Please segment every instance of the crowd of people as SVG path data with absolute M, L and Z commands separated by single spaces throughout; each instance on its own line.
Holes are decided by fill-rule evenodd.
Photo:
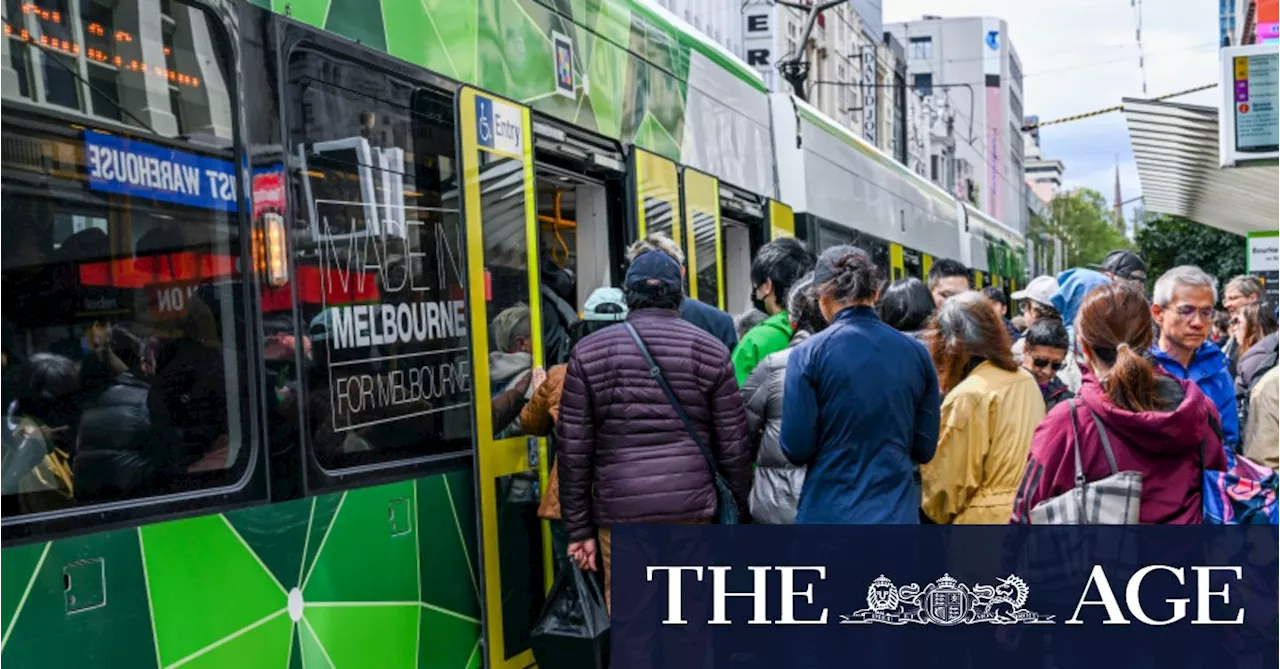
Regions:
M 1274 469 L 1277 465 L 1277 315 L 1257 278 L 1242 275 L 1226 285 L 1221 304 L 1230 317 L 1226 337 L 1215 337 L 1218 283 L 1197 267 L 1176 267 L 1155 280 L 1148 299 L 1145 263 L 1130 251 L 1116 251 L 1098 266 L 1038 277 L 1010 296 L 1021 312 L 1011 320 L 1005 294 L 996 287 L 975 291 L 969 270 L 955 260 L 934 261 L 926 277 L 887 281 L 869 253 L 855 246 L 835 246 L 816 256 L 798 239 L 777 239 L 761 248 L 751 267 L 753 310 L 735 318 L 684 296 L 684 257 L 668 238 L 652 236 L 633 245 L 623 287 L 598 289 L 577 332 L 566 364 L 552 368 L 520 419 L 539 434 L 555 435 L 555 475 L 544 499 L 545 517 L 561 520 L 562 550 L 584 570 L 603 566 L 608 587 L 611 527 L 628 523 L 709 523 L 730 503 L 754 523 L 984 524 L 1106 521 L 1053 515 L 1053 500 L 1079 486 L 1076 452 L 1086 481 L 1098 481 L 1123 471 L 1142 476 L 1133 522 L 1191 524 L 1202 523 L 1202 471 L 1225 470 L 1236 455 Z M 725 326 L 738 343 L 726 346 Z

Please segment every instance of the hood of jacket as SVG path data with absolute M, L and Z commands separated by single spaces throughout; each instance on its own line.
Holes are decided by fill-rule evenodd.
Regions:
M 794 347 L 799 345 L 811 337 L 813 334 L 806 330 L 796 330 L 793 335 L 787 347 Z
M 490 377 L 494 386 L 490 389 L 494 392 L 500 392 L 505 389 L 497 387 L 500 383 L 504 386 L 520 374 L 531 369 L 532 363 L 531 354 L 526 352 L 517 352 L 511 353 L 500 351 L 494 351 L 489 354 Z
M 1052 298 L 1053 307 L 1061 314 L 1065 325 L 1071 329 L 1077 313 L 1086 295 L 1095 288 L 1111 282 L 1106 276 L 1096 271 L 1083 268 L 1073 268 L 1060 273 L 1057 277 L 1059 288 Z
M 1101 419 L 1112 439 L 1130 447 L 1156 455 L 1182 455 L 1199 449 L 1201 437 L 1208 422 L 1208 410 L 1212 403 L 1201 400 L 1203 394 L 1194 382 L 1175 378 L 1157 369 L 1157 394 L 1166 401 L 1167 410 L 1138 412 L 1127 411 L 1111 402 L 1091 369 L 1084 368 L 1082 372 L 1082 384 L 1078 398 Z

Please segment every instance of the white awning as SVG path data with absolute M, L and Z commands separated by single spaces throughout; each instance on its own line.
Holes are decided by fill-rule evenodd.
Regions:
M 1142 188 L 1145 209 L 1152 212 L 1182 216 L 1200 223 L 1241 235 L 1254 231 L 1275 230 L 1280 226 L 1280 170 L 1275 163 L 1224 169 L 1218 166 L 1218 110 L 1210 107 L 1124 98 L 1123 106 Z

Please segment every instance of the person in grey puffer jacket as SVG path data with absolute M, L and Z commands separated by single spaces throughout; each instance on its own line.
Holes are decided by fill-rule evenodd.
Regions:
M 753 452 L 757 453 L 753 484 L 749 500 L 749 509 L 754 522 L 765 524 L 793 524 L 805 475 L 805 468 L 792 465 L 782 453 L 779 442 L 782 416 L 784 379 L 790 352 L 811 335 L 822 330 L 828 325 L 820 310 L 811 273 L 796 283 L 788 297 L 788 311 L 794 333 L 787 348 L 767 355 L 752 372 L 744 384 L 742 391 Z

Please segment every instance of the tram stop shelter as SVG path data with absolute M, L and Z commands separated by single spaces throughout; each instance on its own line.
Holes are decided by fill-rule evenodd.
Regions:
M 1122 101 L 1147 211 L 1176 215 L 1243 236 L 1275 237 L 1280 218 L 1280 167 L 1280 53 L 1274 43 L 1225 46 L 1219 51 L 1218 107 L 1190 105 L 1164 101 L 1127 98 Z
M 1123 105 L 1143 193 L 1144 207 L 1151 212 L 1180 216 L 1243 236 L 1251 232 L 1275 231 L 1280 220 L 1280 171 L 1275 160 L 1247 161 L 1225 168 L 1220 158 L 1219 109 L 1212 107 L 1130 98 L 1124 98 Z

